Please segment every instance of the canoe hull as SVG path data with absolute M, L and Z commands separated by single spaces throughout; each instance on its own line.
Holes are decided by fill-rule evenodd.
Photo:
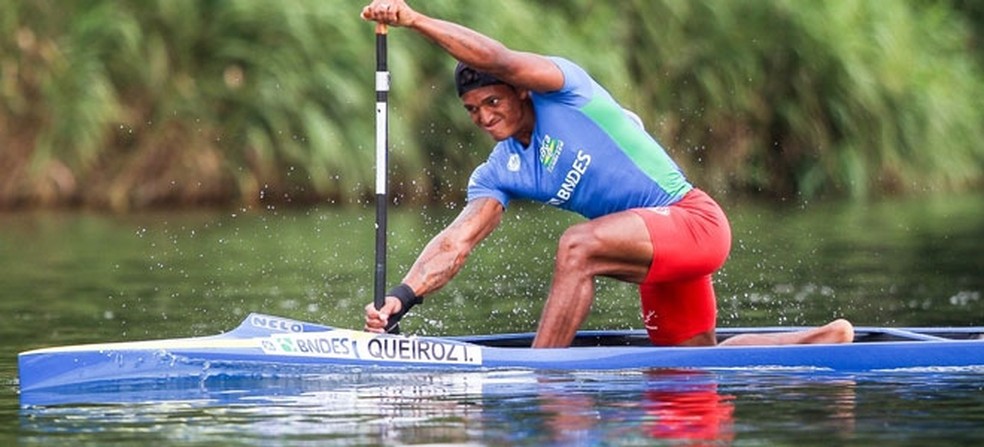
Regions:
M 130 382 L 137 383 L 202 380 L 212 377 L 240 378 L 283 377 L 322 373 L 340 368 L 367 370 L 402 368 L 431 369 L 436 371 L 490 369 L 593 370 L 642 369 L 723 369 L 778 368 L 846 372 L 922 368 L 966 367 L 984 365 L 984 340 L 976 338 L 984 328 L 964 328 L 960 341 L 908 331 L 914 338 L 897 337 L 897 341 L 863 342 L 840 345 L 805 345 L 734 347 L 659 348 L 648 346 L 590 346 L 541 350 L 513 347 L 496 347 L 511 337 L 522 341 L 529 334 L 447 338 L 413 337 L 383 335 L 340 329 L 260 314 L 250 314 L 236 330 L 215 336 L 151 341 L 86 345 L 42 349 L 21 353 L 18 359 L 21 401 L 30 403 L 35 392 L 49 393 L 86 384 Z M 721 329 L 723 333 L 744 331 L 740 329 Z M 894 328 L 880 333 L 900 332 Z

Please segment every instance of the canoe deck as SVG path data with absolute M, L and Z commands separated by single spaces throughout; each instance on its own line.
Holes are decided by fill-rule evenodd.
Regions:
M 893 328 L 871 327 L 860 327 L 855 329 L 854 343 L 868 343 L 914 341 L 973 340 L 984 340 L 984 328 L 980 327 Z M 588 330 L 578 332 L 570 347 L 614 347 L 618 346 L 653 347 L 644 330 Z M 514 334 L 503 334 L 449 337 L 451 339 L 483 346 L 506 348 L 530 348 L 535 333 L 516 333 Z M 716 340 L 720 343 L 736 335 L 755 333 L 761 334 L 785 332 L 808 329 L 804 327 L 768 327 L 764 328 L 718 328 Z

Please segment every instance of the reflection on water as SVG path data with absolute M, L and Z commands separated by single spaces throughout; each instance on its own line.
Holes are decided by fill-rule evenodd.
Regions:
M 610 444 L 635 439 L 645 445 L 644 439 L 673 441 L 674 446 L 683 443 L 694 445 L 727 445 L 734 439 L 734 396 L 719 393 L 717 378 L 711 373 L 693 370 L 651 370 L 640 373 L 609 374 L 591 378 L 602 388 L 596 393 L 545 388 L 539 391 L 540 411 L 544 413 L 544 426 L 549 432 L 553 442 L 558 445 L 573 445 Z M 612 384 L 622 384 L 618 401 L 610 401 L 611 390 L 605 388 L 618 386 Z
M 734 396 L 719 393 L 717 383 L 712 379 L 706 378 L 675 388 L 646 390 L 644 404 L 647 415 L 652 418 L 647 427 L 648 433 L 653 437 L 719 444 L 731 442 L 734 437 Z M 677 371 L 667 371 L 655 375 L 659 377 L 673 376 L 674 380 L 699 375 L 695 372 Z
M 370 371 L 331 372 L 301 377 L 235 382 L 216 377 L 205 381 L 75 391 L 114 395 L 113 404 L 19 408 L 15 354 L 31 349 L 68 344 L 211 335 L 231 328 L 249 312 L 258 311 L 341 327 L 361 327 L 362 307 L 372 299 L 372 209 L 328 208 L 313 210 L 246 212 L 203 211 L 114 216 L 79 213 L 0 214 L 0 415 L 0 445 L 163 445 L 167 444 L 386 445 L 398 444 L 555 445 L 984 445 L 984 370 L 928 371 L 839 376 L 779 371 L 668 372 L 640 371 L 576 373 L 501 371 L 460 374 L 382 374 Z M 728 204 L 736 245 L 717 281 L 721 326 L 813 325 L 846 315 L 862 326 L 984 325 L 984 195 L 856 204 L 815 204 L 782 209 L 746 203 Z M 422 336 L 533 331 L 551 274 L 556 238 L 575 218 L 552 210 L 515 206 L 494 235 L 479 248 L 459 277 L 404 321 L 404 331 Z M 451 212 L 395 209 L 391 217 L 390 278 L 397 278 Z M 632 287 L 601 280 L 587 327 L 597 329 L 637 328 L 639 324 L 637 294 Z
M 536 373 L 529 371 L 496 371 L 438 374 L 409 372 L 398 374 L 349 370 L 335 373 L 285 379 L 271 378 L 230 381 L 217 377 L 198 383 L 140 384 L 88 387 L 76 395 L 92 400 L 117 401 L 117 405 L 69 405 L 23 408 L 21 420 L 24 440 L 42 442 L 64 434 L 105 439 L 108 433 L 121 437 L 148 432 L 167 440 L 194 439 L 202 441 L 219 440 L 234 434 L 240 440 L 274 439 L 302 443 L 306 439 L 342 438 L 344 443 L 437 443 L 464 444 L 475 440 L 483 444 L 570 445 L 618 444 L 630 440 L 657 439 L 729 443 L 733 437 L 734 395 L 719 395 L 717 375 L 696 371 L 665 371 L 589 373 Z
M 511 370 L 438 374 L 408 371 L 397 373 L 352 370 L 284 379 L 268 378 L 229 382 L 216 377 L 195 387 L 180 386 L 170 390 L 102 389 L 119 397 L 117 404 L 34 407 L 21 409 L 19 441 L 47 445 L 65 439 L 85 444 L 113 441 L 222 443 L 234 438 L 239 444 L 318 445 L 327 439 L 338 445 L 396 444 L 507 445 L 730 445 L 743 439 L 756 439 L 763 443 L 826 445 L 845 443 L 880 445 L 902 437 L 917 446 L 922 441 L 935 445 L 984 440 L 984 392 L 981 388 L 984 369 L 966 368 L 943 371 L 893 372 L 841 375 L 779 370 L 693 371 L 664 370 L 576 373 Z
M 429 375 L 419 374 L 366 373 L 355 369 L 340 369 L 336 372 L 307 376 L 263 377 L 229 380 L 222 377 L 211 377 L 206 380 L 174 380 L 156 383 L 112 384 L 78 390 L 75 398 L 117 403 L 101 405 L 65 405 L 22 409 L 22 428 L 28 439 L 41 442 L 59 433 L 92 434 L 103 440 L 107 432 L 125 434 L 133 430 L 146 431 L 167 440 L 226 441 L 232 436 L 244 442 L 274 439 L 292 443 L 302 443 L 306 440 L 341 438 L 344 444 L 377 442 L 406 437 L 461 442 L 468 439 L 469 425 L 475 423 L 481 410 L 475 403 L 482 394 L 482 383 L 509 379 L 507 375 L 497 373 Z

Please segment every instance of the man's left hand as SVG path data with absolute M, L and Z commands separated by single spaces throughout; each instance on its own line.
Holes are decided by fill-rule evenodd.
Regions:
M 406 27 L 411 26 L 417 13 L 406 4 L 405 0 L 373 0 L 370 4 L 363 8 L 361 16 L 364 20 L 377 22 L 386 25 Z

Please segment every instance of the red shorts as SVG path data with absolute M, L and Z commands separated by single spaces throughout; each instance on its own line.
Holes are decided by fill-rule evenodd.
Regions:
M 714 329 L 716 324 L 716 302 L 711 275 L 723 265 L 730 251 L 731 233 L 727 218 L 718 204 L 703 191 L 695 189 L 685 195 L 682 200 L 668 207 L 631 209 L 645 221 L 653 247 L 653 259 L 647 276 L 640 287 L 642 317 L 650 339 L 656 345 L 677 345 L 699 334 Z

